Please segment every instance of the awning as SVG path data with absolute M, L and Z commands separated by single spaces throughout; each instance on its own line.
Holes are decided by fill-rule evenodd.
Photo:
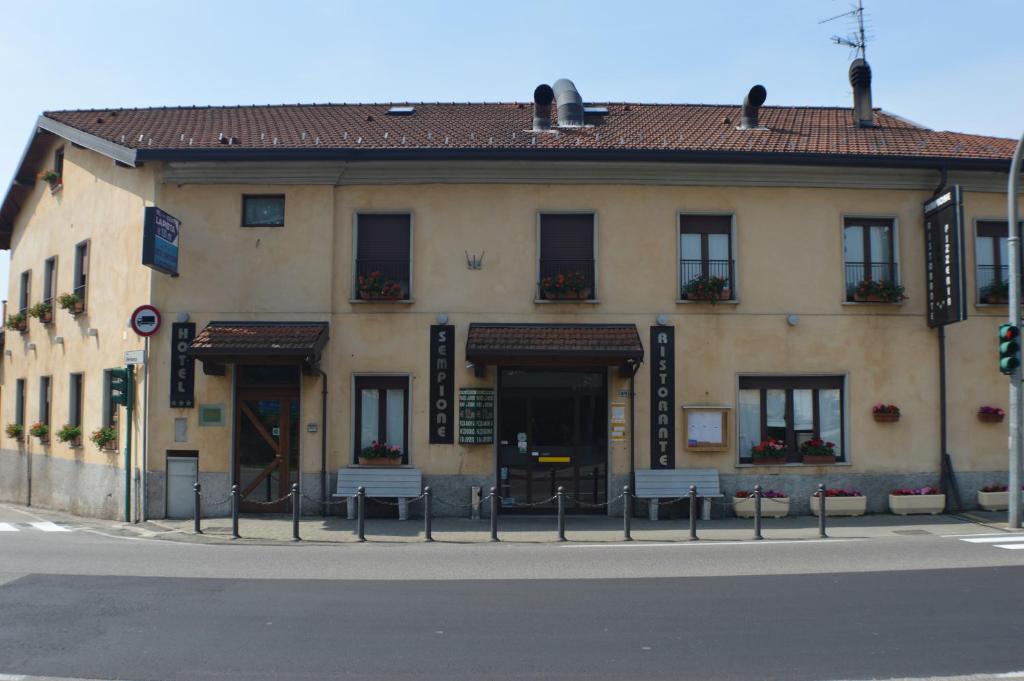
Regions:
M 289 361 L 300 362 L 313 369 L 317 366 L 329 336 L 329 324 L 325 322 L 240 322 L 215 321 L 209 323 L 195 338 L 189 347 L 189 355 L 202 361 L 206 373 L 223 373 L 218 368 L 231 363 L 276 362 Z
M 488 364 L 523 365 L 618 365 L 624 375 L 633 375 L 643 360 L 644 350 L 636 326 L 631 324 L 491 324 L 478 323 L 470 325 L 466 344 L 466 359 L 475 365 L 479 374 Z

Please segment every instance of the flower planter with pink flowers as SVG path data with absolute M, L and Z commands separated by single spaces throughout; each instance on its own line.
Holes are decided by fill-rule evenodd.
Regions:
M 880 403 L 875 405 L 872 409 L 873 418 L 878 422 L 897 422 L 900 418 L 900 410 L 898 406 L 891 404 L 884 404 Z
M 790 497 L 783 492 L 772 490 L 762 491 L 761 510 L 762 517 L 781 518 L 788 515 L 790 507 Z M 755 514 L 755 499 L 752 491 L 738 491 L 733 498 L 733 506 L 736 516 L 742 518 L 753 518 Z
M 839 516 L 853 517 L 865 515 L 867 508 L 867 497 L 857 490 L 841 489 L 826 489 L 826 517 Z M 816 493 L 810 497 L 810 506 L 813 516 L 820 516 L 820 501 Z
M 938 488 L 927 486 L 920 488 L 906 488 L 894 490 L 889 496 L 889 505 L 891 513 L 899 515 L 926 514 L 935 515 L 943 513 L 946 503 L 946 496 Z
M 982 422 L 991 423 L 996 423 L 1004 421 L 1006 411 L 1001 408 L 989 406 L 982 406 L 977 413 L 978 420 Z
M 1006 511 L 1009 507 L 1008 490 L 1008 486 L 1004 485 L 990 485 L 983 488 L 977 492 L 977 502 L 980 508 L 987 511 Z

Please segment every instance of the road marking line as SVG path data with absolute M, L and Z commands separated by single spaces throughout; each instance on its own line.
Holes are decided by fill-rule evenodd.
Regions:
M 907 677 L 890 678 L 888 681 L 990 681 L 994 679 L 1024 679 L 1024 671 L 1001 673 L 957 675 L 958 676 Z M 877 677 L 871 681 L 879 681 Z M 0 681 L 4 681 L 1 676 Z
M 993 546 L 997 548 L 1005 549 L 1016 550 L 1024 549 L 1024 544 L 1019 543 L 1017 544 L 994 544 Z
M 33 522 L 29 524 L 36 528 L 44 532 L 70 532 L 71 530 L 49 521 L 45 521 L 41 522 Z
M 752 540 L 730 541 L 721 541 L 707 540 L 694 542 L 684 541 L 665 543 L 658 542 L 646 543 L 642 542 L 636 543 L 577 544 L 564 544 L 561 548 L 638 548 L 661 547 L 685 547 L 708 546 L 764 546 L 786 544 L 836 543 L 843 542 L 862 541 L 860 538 L 828 538 L 830 539 L 786 540 L 772 540 L 758 541 Z
M 0 522 L 0 532 L 17 532 L 20 530 L 9 523 Z
M 27 675 L 19 674 L 10 674 L 0 673 L 0 681 L 106 681 L 101 679 L 92 679 L 46 676 Z
M 1001 532 L 995 532 L 967 534 L 953 534 L 939 535 L 940 537 L 945 538 L 961 538 L 970 537 L 993 536 L 1001 535 L 1006 536 L 1008 533 L 1008 531 Z
M 1007 535 L 1002 535 L 978 537 L 962 539 L 961 541 L 972 543 L 988 543 L 1011 542 L 1024 542 L 1024 535 Z

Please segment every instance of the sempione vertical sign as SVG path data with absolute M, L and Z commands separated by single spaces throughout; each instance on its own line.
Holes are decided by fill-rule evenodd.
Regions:
M 924 204 L 927 313 L 927 325 L 933 328 L 967 320 L 966 279 L 965 280 L 962 194 L 959 185 L 943 191 L 937 196 Z
M 172 328 L 172 335 L 170 395 L 170 407 L 175 408 L 194 408 L 195 360 L 188 355 L 189 348 L 196 335 L 196 323 L 173 323 Z
M 434 444 L 454 444 L 454 405 L 453 401 L 454 385 L 453 360 L 454 356 L 454 325 L 431 325 L 430 330 L 431 337 L 430 346 L 430 430 L 429 443 Z
M 675 393 L 674 378 L 675 374 L 674 359 L 674 328 L 670 326 L 651 326 L 651 403 L 650 445 L 651 455 L 650 468 L 655 469 L 675 468 Z

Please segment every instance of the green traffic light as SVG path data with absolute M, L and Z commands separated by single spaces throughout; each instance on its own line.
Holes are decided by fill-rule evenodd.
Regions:
M 1020 329 L 1014 325 L 1008 324 L 1002 324 L 999 328 L 999 341 L 1000 339 L 999 352 L 1000 356 L 999 365 L 1000 372 L 1004 374 L 1010 374 L 1015 370 L 1021 366 L 1020 355 L 1020 344 L 1017 339 L 1020 337 Z

